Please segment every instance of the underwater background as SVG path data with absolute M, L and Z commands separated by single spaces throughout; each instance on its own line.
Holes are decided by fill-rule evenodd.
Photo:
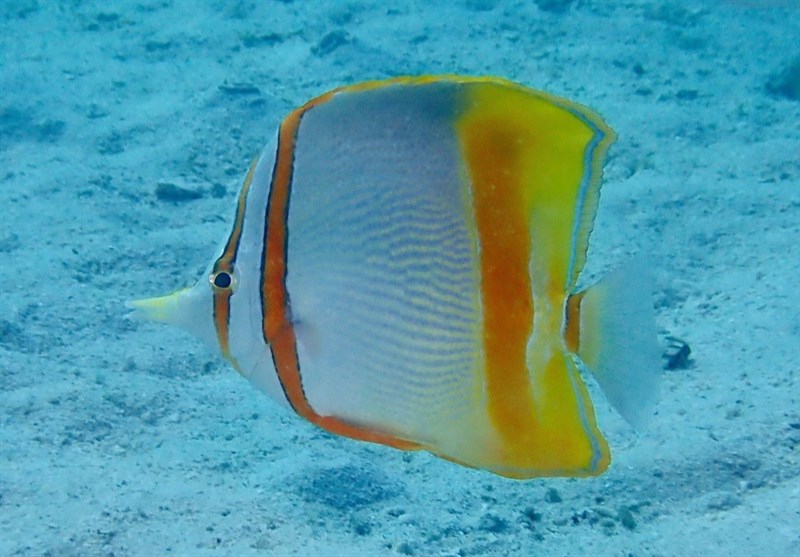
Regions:
M 438 1 L 88 1 L 6 0 L 0 1 L 0 552 L 1 556 L 252 555 L 583 556 L 789 556 L 800 554 L 800 7 L 796 1 L 490 0 Z M 288 111 L 330 88 L 369 79 L 432 73 L 497 75 L 586 104 L 601 113 L 620 136 L 610 153 L 585 276 L 586 282 L 640 252 L 648 257 L 655 275 L 657 319 L 665 352 L 662 396 L 649 428 L 636 433 L 596 397 L 598 420 L 613 449 L 612 468 L 599 478 L 513 481 L 448 463 L 425 453 L 408 453 L 331 436 L 276 406 L 187 333 L 127 319 L 124 300 L 161 293 L 194 283 L 229 227 L 243 174 Z

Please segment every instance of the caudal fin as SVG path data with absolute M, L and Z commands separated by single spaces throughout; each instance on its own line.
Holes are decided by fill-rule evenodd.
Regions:
M 642 427 L 651 415 L 658 396 L 661 368 L 652 300 L 652 279 L 643 258 L 636 258 L 582 293 L 580 308 L 580 341 L 577 354 L 594 376 L 609 401 L 622 416 L 635 427 Z

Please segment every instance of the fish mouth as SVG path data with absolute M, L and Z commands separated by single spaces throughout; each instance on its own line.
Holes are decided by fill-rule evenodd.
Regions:
M 163 296 L 133 300 L 125 301 L 125 307 L 132 310 L 126 317 L 138 320 L 159 322 L 171 324 L 177 324 L 176 319 L 179 314 L 179 310 L 184 294 L 191 288 L 184 288 Z

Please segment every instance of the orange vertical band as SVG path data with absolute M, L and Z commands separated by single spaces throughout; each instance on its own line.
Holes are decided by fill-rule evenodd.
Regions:
M 464 152 L 472 183 L 476 226 L 480 240 L 480 271 L 483 314 L 484 345 L 488 412 L 497 430 L 515 446 L 525 443 L 532 433 L 534 411 L 531 387 L 526 359 L 527 342 L 532 332 L 534 310 L 529 267 L 531 248 L 529 221 L 520 180 L 519 158 L 516 148 L 517 130 L 509 129 L 507 121 L 478 116 L 461 118 L 460 129 Z
M 213 317 L 219 345 L 223 356 L 227 359 L 236 370 L 240 372 L 240 368 L 237 361 L 231 354 L 229 340 L 230 300 L 233 291 L 232 288 L 217 288 L 214 284 L 214 279 L 218 273 L 225 272 L 234 277 L 234 264 L 236 259 L 243 230 L 248 192 L 251 186 L 258 159 L 257 156 L 251 163 L 238 198 L 234 224 L 221 255 L 214 264 L 210 278 L 213 290 Z

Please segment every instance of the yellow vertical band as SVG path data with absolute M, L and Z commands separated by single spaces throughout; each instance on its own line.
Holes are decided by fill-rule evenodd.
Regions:
M 592 178 L 592 147 L 598 135 L 588 110 L 551 96 L 508 84 L 474 83 L 464 91 L 463 108 L 455 124 L 471 185 L 475 222 L 480 246 L 479 269 L 481 284 L 486 412 L 501 442 L 499 459 L 509 475 L 535 475 L 565 474 L 576 475 L 595 474 L 608 463 L 607 447 L 596 425 L 588 392 L 564 348 L 563 313 L 575 257 L 575 230 L 583 230 L 581 204 L 589 188 L 600 184 Z

